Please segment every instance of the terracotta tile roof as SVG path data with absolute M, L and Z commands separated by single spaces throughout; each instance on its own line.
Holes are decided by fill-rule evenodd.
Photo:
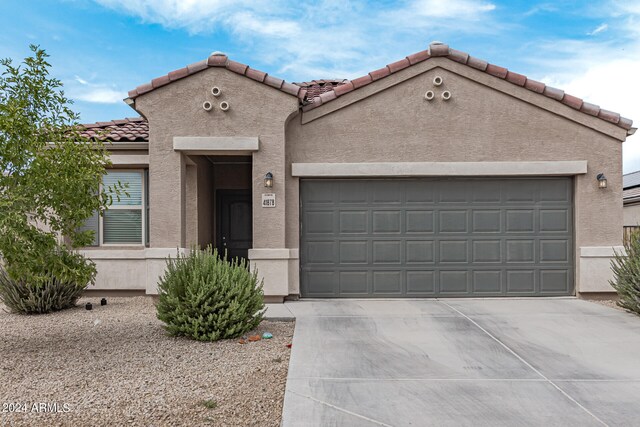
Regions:
M 171 72 L 140 86 L 129 92 L 127 101 L 133 102 L 136 97 L 210 67 L 223 67 L 231 71 L 298 97 L 303 111 L 310 110 L 375 81 L 386 77 L 401 70 L 434 57 L 442 57 L 468 66 L 555 100 L 584 113 L 612 123 L 629 131 L 632 126 L 632 120 L 622 117 L 617 113 L 602 109 L 581 99 L 512 71 L 471 56 L 467 53 L 451 49 L 448 45 L 433 41 L 427 50 L 417 52 L 354 80 L 332 79 L 313 80 L 308 82 L 290 83 L 235 61 L 229 60 L 225 54 L 216 51 L 206 59 Z M 113 135 L 115 141 L 148 140 L 148 125 L 141 119 L 126 119 L 140 124 L 131 132 L 120 132 L 123 121 L 103 122 L 92 125 L 84 125 L 89 129 L 99 127 L 108 128 L 116 126 L 108 135 Z
M 88 138 L 96 138 L 103 141 L 132 142 L 146 142 L 149 138 L 149 130 L 148 123 L 143 117 L 138 117 L 104 122 L 99 122 L 91 124 L 84 124 L 80 126 L 83 128 L 81 135 Z
M 214 52 L 206 59 L 192 64 L 180 69 L 171 72 L 166 75 L 157 78 L 148 83 L 139 86 L 135 89 L 128 92 L 129 99 L 132 100 L 141 95 L 168 84 L 211 67 L 223 67 L 233 72 L 247 77 L 280 90 L 291 95 L 304 99 L 307 91 L 302 87 L 271 76 L 261 71 L 253 69 L 244 64 L 229 60 L 225 54 L 220 52 Z
M 303 104 L 313 103 L 313 98 L 322 94 L 333 90 L 342 85 L 346 84 L 350 81 L 346 79 L 322 79 L 318 80 L 314 80 L 307 82 L 298 82 L 293 84 L 300 86 L 306 89 L 305 97 L 301 100 Z
M 562 103 L 576 110 L 612 123 L 627 130 L 631 129 L 633 123 L 631 119 L 622 117 L 617 113 L 603 109 L 596 105 L 586 102 L 559 89 L 547 86 L 543 83 L 530 79 L 525 76 L 477 58 L 472 57 L 468 54 L 451 48 L 445 44 L 435 42 L 430 45 L 428 50 L 418 52 L 359 78 L 348 81 L 344 81 L 330 90 L 315 94 L 303 104 L 303 111 L 308 111 L 352 91 L 390 75 L 398 71 L 433 57 L 442 57 L 468 66 L 550 98 Z

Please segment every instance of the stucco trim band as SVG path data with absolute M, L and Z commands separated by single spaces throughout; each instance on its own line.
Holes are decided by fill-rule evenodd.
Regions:
M 523 162 L 394 162 L 372 163 L 292 163 L 292 176 L 297 177 L 382 177 L 435 176 L 567 176 L 583 174 L 587 174 L 587 160 L 577 161 L 545 161 Z
M 258 137 L 173 137 L 173 147 L 174 151 L 180 151 L 195 154 L 218 154 L 221 152 L 238 152 L 247 153 L 254 152 L 259 150 L 259 141 Z
M 121 155 L 113 154 L 109 156 L 113 166 L 149 166 L 149 155 Z
M 580 258 L 601 258 L 603 257 L 608 258 L 614 257 L 615 255 L 614 251 L 618 253 L 625 253 L 624 246 L 605 246 L 601 247 L 580 247 Z
M 298 249 L 263 248 L 258 249 L 249 249 L 248 253 L 248 257 L 250 260 L 267 259 L 299 259 L 299 251 Z

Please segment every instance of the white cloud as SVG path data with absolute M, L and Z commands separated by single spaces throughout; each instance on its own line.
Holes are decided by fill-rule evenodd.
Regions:
M 126 96 L 126 92 L 123 92 L 108 88 L 91 88 L 86 91 L 78 93 L 73 99 L 94 103 L 112 104 L 121 103 Z
M 630 7 L 614 1 L 606 5 L 607 14 L 613 18 L 608 24 L 606 30 L 612 34 L 609 39 L 601 41 L 597 39 L 577 40 L 551 40 L 539 46 L 539 51 L 552 55 L 542 58 L 533 54 L 530 59 L 531 64 L 537 64 L 538 70 L 546 76 L 540 80 L 552 86 L 564 89 L 567 93 L 577 96 L 608 110 L 618 112 L 623 116 L 634 120 L 634 127 L 638 127 L 640 123 L 640 86 L 637 82 L 640 75 L 640 29 L 636 23 L 640 16 L 640 6 L 635 15 Z M 640 135 L 627 137 L 623 145 L 623 164 L 625 173 L 640 169 Z
M 495 10 L 496 6 L 494 4 L 473 0 L 416 0 L 409 9 L 421 16 L 435 18 L 455 18 L 459 19 L 464 18 L 474 20 L 478 20 L 482 19 L 481 14 Z
M 418 49 L 425 49 L 433 37 L 428 34 L 438 31 L 441 38 L 449 34 L 492 31 L 494 26 L 488 24 L 488 14 L 495 9 L 495 5 L 484 0 L 408 0 L 394 4 L 370 2 L 363 0 L 320 0 L 297 3 L 285 0 L 272 0 L 268 2 L 245 0 L 94 0 L 100 4 L 140 18 L 145 22 L 160 24 L 168 28 L 182 28 L 192 34 L 208 34 L 222 28 L 238 39 L 258 62 L 279 66 L 277 73 L 288 73 L 298 80 L 332 77 L 357 77 L 388 62 L 389 58 L 398 59 L 408 52 L 394 53 L 400 40 L 414 39 L 417 32 L 422 33 L 424 38 Z
M 603 23 L 593 30 L 587 33 L 587 35 L 596 35 L 607 30 L 608 28 L 608 24 L 604 23 Z
M 126 96 L 126 92 L 118 90 L 117 89 L 104 84 L 100 84 L 92 83 L 76 75 L 74 78 L 75 83 L 71 82 L 66 85 L 69 89 L 69 97 L 72 99 L 93 103 L 108 104 L 114 104 L 121 103 Z

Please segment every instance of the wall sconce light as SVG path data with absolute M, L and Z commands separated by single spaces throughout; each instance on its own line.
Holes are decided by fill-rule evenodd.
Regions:
M 264 180 L 264 186 L 267 188 L 272 188 L 273 186 L 273 176 L 271 172 L 269 172 L 265 175 Z
M 600 189 L 604 189 L 607 188 L 607 180 L 604 174 L 605 173 L 600 173 L 597 175 L 598 185 Z

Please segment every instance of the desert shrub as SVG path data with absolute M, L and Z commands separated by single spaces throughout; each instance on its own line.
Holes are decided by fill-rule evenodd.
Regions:
M 611 266 L 615 278 L 609 282 L 619 295 L 618 305 L 630 311 L 640 314 L 640 232 L 635 230 L 624 244 L 626 254 L 620 253 L 616 251 L 612 260 Z
M 55 269 L 44 268 L 37 274 L 30 275 L 29 279 L 13 279 L 4 266 L 0 264 L 0 300 L 11 312 L 25 314 L 40 314 L 60 310 L 74 306 L 88 284 L 93 278 L 95 274 L 95 268 L 93 264 L 88 262 L 81 256 L 64 250 L 60 250 L 54 255 L 57 260 Z
M 195 248 L 187 255 L 178 255 L 176 259 L 167 259 L 167 268 L 158 285 L 159 299 L 157 306 L 157 317 L 165 324 L 165 328 L 170 335 L 184 336 L 203 341 L 213 341 L 237 337 L 255 328 L 262 320 L 264 313 L 264 305 L 262 283 L 257 281 L 257 271 L 249 272 L 245 259 L 228 261 L 226 257 L 222 258 L 210 246 L 203 250 Z

